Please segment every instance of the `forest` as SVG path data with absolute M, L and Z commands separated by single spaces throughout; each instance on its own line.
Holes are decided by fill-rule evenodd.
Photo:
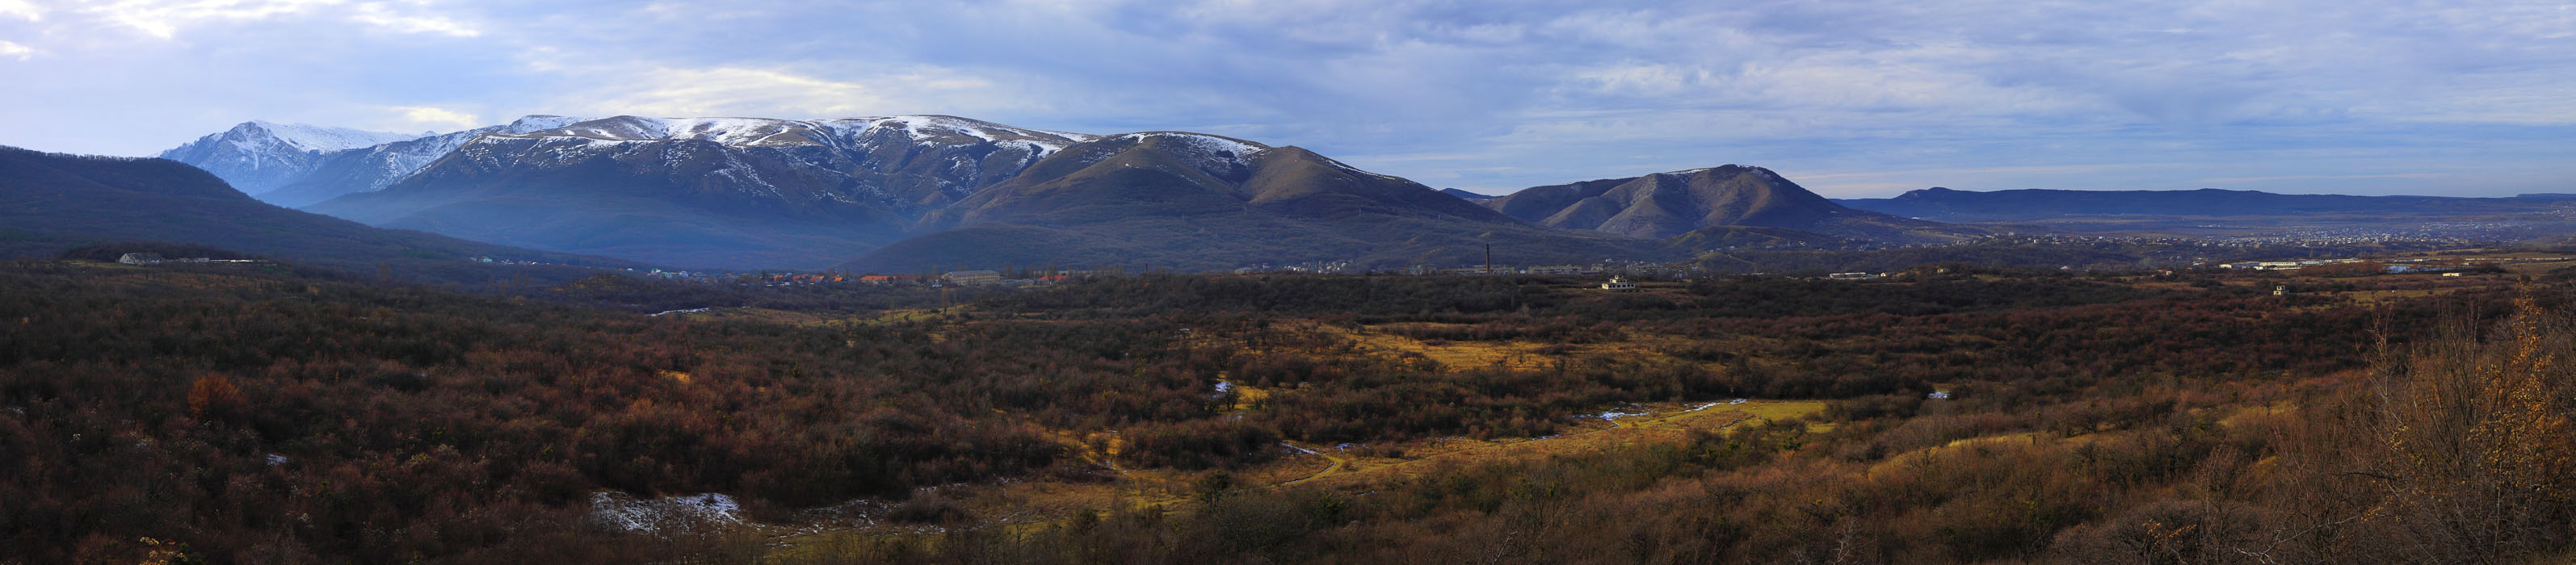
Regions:
M 2576 557 L 2576 372 L 2562 356 L 2576 340 L 2566 272 L 2308 277 L 2199 271 L 2078 273 L 1951 264 L 1919 266 L 1874 283 L 1751 276 L 1650 283 L 1646 293 L 1604 294 L 1577 277 L 1106 276 L 1023 290 L 703 287 L 605 274 L 550 286 L 430 287 L 305 267 L 125 266 L 74 257 L 0 264 L 0 468 L 0 563 L 693 563 L 1978 563 L 2545 563 Z M 706 493 L 740 501 L 739 513 L 639 530 L 601 520 L 601 497 L 652 500 Z

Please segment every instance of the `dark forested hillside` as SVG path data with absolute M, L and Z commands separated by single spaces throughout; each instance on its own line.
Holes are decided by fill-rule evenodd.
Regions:
M 563 276 L 569 270 L 540 267 L 478 274 L 464 261 L 482 256 L 570 265 L 634 266 L 627 262 L 498 246 L 409 231 L 377 229 L 349 221 L 276 207 L 247 197 L 207 172 L 174 161 L 64 155 L 0 147 L 0 257 L 51 257 L 64 250 L 86 244 L 151 241 L 212 246 L 262 256 L 369 273 L 381 266 L 443 280 L 497 279 L 519 274 L 543 277 Z

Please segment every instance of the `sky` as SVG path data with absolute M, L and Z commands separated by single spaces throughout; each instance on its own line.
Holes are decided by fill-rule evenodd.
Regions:
M 1155 130 L 1199 131 L 1310 149 L 1371 171 L 1490 194 L 1531 186 L 1730 164 L 1761 165 L 1828 197 L 1884 197 L 1914 189 L 2236 189 L 2315 193 L 2489 196 L 2576 191 L 2576 2 L 2335 0 L 2184 2 L 2078 2 L 2011 0 L 1668 1 L 1358 0 L 719 2 L 404 0 L 0 0 L 0 144 L 71 153 L 146 156 L 251 119 L 407 132 L 460 130 L 529 115 L 814 118 L 943 113 L 1032 128 L 1101 134 Z

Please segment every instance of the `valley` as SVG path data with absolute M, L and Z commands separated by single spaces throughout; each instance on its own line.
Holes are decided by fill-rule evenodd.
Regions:
M 1648 282 L 1640 293 L 1605 293 L 1589 277 L 1111 274 L 1032 288 L 979 288 L 964 296 L 911 287 L 770 286 L 720 292 L 682 281 L 592 279 L 510 297 L 323 280 L 277 271 L 18 261 L 3 272 L 14 287 L 54 289 L 0 303 L 5 437 L 116 437 L 112 443 L 9 443 L 27 467 L 7 495 L 41 516 L 90 516 L 17 534 L 71 540 L 182 517 L 196 531 L 245 533 L 269 526 L 221 507 L 271 505 L 322 523 L 405 524 L 375 533 L 315 528 L 295 538 L 156 534 L 207 556 L 423 554 L 470 561 L 536 552 L 585 563 L 670 556 L 783 563 L 955 560 L 997 555 L 1024 562 L 1400 560 L 1486 550 L 1538 561 L 1626 561 L 1634 550 L 1691 562 L 1787 552 L 1860 551 L 1913 562 L 1977 561 L 2119 544 L 2116 532 L 2203 496 L 2213 469 L 2233 469 L 2250 510 L 2320 503 L 2322 513 L 2413 503 L 2314 480 L 2342 463 L 2301 463 L 2357 439 L 2301 427 L 2383 390 L 2381 341 L 2406 349 L 2459 346 L 2451 328 L 2540 323 L 2566 300 L 2569 273 L 2548 263 L 2466 274 L 2208 269 L 2074 273 L 1956 265 L 1903 270 L 1866 282 L 1764 276 Z M 235 482 L 73 481 L 99 467 L 220 469 Z M 2421 539 L 2360 531 L 2307 540 L 2319 556 Z M 122 488 L 177 489 L 173 505 L 138 514 L 104 506 Z M 1995 480 L 2056 492 L 2037 513 L 1996 515 L 2033 491 L 1977 489 Z M 2225 526 L 2252 533 L 2298 527 L 2289 516 L 2247 510 Z M 2211 537 L 2169 542 L 2222 552 L 2260 538 Z M 1870 538 L 1782 536 L 1844 522 Z M 213 324 L 228 328 L 220 341 L 192 335 Z M 1951 494 L 1909 500 L 1913 488 Z

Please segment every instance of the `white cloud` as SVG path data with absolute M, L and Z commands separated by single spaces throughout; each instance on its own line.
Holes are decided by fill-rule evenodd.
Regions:
M 565 104 L 585 108 L 592 114 L 630 114 L 671 117 L 735 116 L 746 117 L 818 118 L 944 111 L 955 98 L 972 99 L 991 82 L 941 69 L 917 68 L 874 74 L 865 81 L 829 79 L 777 68 L 723 66 L 707 68 L 654 68 L 637 72 L 612 71 L 593 74 L 598 86 Z M 892 85 L 897 88 L 879 88 L 870 84 Z
M 463 130 L 488 125 L 475 114 L 443 108 L 426 106 L 398 106 L 387 108 L 399 114 L 404 122 L 410 127 L 429 127 L 447 130 Z
M 285 14 L 299 13 L 316 7 L 338 4 L 341 0 L 120 0 L 91 6 L 85 12 L 110 22 L 129 27 L 160 39 L 173 39 L 182 28 L 211 22 L 254 21 Z
M 382 2 L 372 2 L 356 5 L 350 17 L 355 21 L 398 33 L 419 33 L 438 34 L 459 37 L 475 37 L 481 35 L 481 31 L 463 22 L 443 16 L 402 13 Z
M 42 21 L 46 9 L 28 0 L 0 0 L 0 16 L 14 16 L 23 18 L 31 22 Z
M 33 48 L 5 40 L 0 40 L 0 57 L 8 57 L 23 61 L 30 60 L 36 52 Z
M 482 34 L 476 27 L 458 19 L 434 13 L 442 7 L 425 0 L 403 0 L 349 4 L 344 0 L 116 0 L 102 4 L 91 4 L 80 12 L 112 25 L 130 28 L 159 39 L 175 39 L 187 29 L 213 25 L 255 22 L 291 16 L 308 15 L 363 24 L 377 30 L 410 34 L 435 34 L 470 38 Z M 10 3 L 26 7 L 25 14 L 32 20 L 43 12 L 23 0 L 0 0 L 0 14 L 19 13 Z

